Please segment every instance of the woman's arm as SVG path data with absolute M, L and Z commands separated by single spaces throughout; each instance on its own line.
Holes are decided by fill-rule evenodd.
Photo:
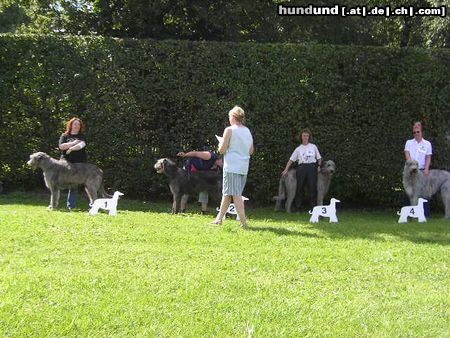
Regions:
M 232 131 L 230 128 L 226 128 L 223 135 L 223 141 L 220 145 L 219 143 L 219 153 L 223 155 L 224 154 L 225 154 L 228 149 L 232 133 Z
M 84 141 L 80 140 L 78 140 L 78 142 L 74 145 L 67 149 L 66 152 L 67 154 L 71 152 L 72 151 L 76 151 L 80 150 L 86 146 L 86 143 Z
M 196 157 L 204 160 L 208 160 L 211 159 L 211 153 L 208 151 L 190 151 L 186 153 L 182 152 L 177 153 L 177 156 L 180 157 Z
M 288 161 L 284 170 L 282 173 L 282 176 L 286 176 L 293 162 L 294 161 L 289 160 Z
M 76 140 L 71 142 L 62 143 L 59 145 L 59 149 L 65 151 L 63 150 L 67 150 L 72 147 L 78 144 L 78 143 L 83 142 L 80 140 Z
M 59 140 L 58 145 L 58 146 L 61 151 L 65 151 L 79 143 L 83 141 L 82 137 L 80 135 L 80 138 L 70 142 L 66 142 L 67 135 L 63 134 L 62 134 Z
M 404 151 L 405 157 L 405 159 L 406 161 L 411 160 L 410 152 L 406 150 Z
M 250 152 L 249 152 L 251 156 L 254 154 L 254 149 L 255 151 L 254 147 L 253 142 L 250 148 Z

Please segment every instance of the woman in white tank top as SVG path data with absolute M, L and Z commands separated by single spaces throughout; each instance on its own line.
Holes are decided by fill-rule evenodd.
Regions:
M 229 118 L 230 126 L 224 129 L 223 140 L 219 145 L 219 152 L 224 155 L 223 178 L 223 195 L 219 212 L 213 224 L 222 224 L 222 220 L 231 202 L 231 197 L 233 197 L 233 202 L 240 219 L 241 227 L 245 229 L 248 228 L 245 213 L 244 202 L 242 198 L 242 193 L 245 186 L 249 166 L 250 156 L 254 153 L 253 139 L 249 129 L 244 125 L 245 121 L 245 113 L 242 108 L 235 106 L 229 113 Z

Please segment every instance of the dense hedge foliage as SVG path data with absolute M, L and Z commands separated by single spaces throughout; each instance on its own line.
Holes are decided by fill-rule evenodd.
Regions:
M 76 114 L 87 123 L 88 153 L 91 161 L 98 164 L 106 171 L 106 187 L 122 190 L 126 195 L 152 199 L 169 193 L 166 182 L 154 172 L 153 165 L 158 157 L 174 157 L 177 151 L 216 147 L 215 134 L 221 134 L 227 123 L 227 111 L 236 104 L 241 105 L 247 113 L 249 127 L 253 132 L 256 148 L 245 194 L 256 202 L 268 202 L 276 193 L 280 174 L 291 153 L 298 143 L 297 136 L 300 128 L 309 127 L 324 158 L 335 160 L 338 168 L 331 194 L 341 199 L 346 206 L 387 205 L 403 200 L 401 177 L 404 143 L 411 136 L 411 125 L 414 120 L 422 120 L 426 129 L 426 137 L 432 141 L 435 151 L 433 167 L 448 167 L 450 163 L 449 125 L 450 117 L 450 51 L 319 45 L 232 43 L 115 39 L 90 37 L 18 36 L 4 35 L 0 37 L 0 141 L 0 179 L 7 189 L 28 189 L 42 183 L 41 173 L 30 170 L 25 163 L 30 153 L 39 150 L 58 157 L 57 142 L 67 120 Z

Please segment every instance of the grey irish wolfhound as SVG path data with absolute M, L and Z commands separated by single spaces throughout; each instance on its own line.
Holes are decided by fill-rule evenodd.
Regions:
M 425 176 L 419 169 L 418 162 L 413 160 L 408 160 L 405 164 L 403 172 L 403 184 L 405 191 L 409 198 L 411 205 L 417 205 L 419 198 L 424 198 L 428 200 L 435 194 L 440 191 L 445 208 L 445 217 L 450 219 L 450 172 L 443 170 L 430 170 L 429 176 Z
M 181 199 L 187 200 L 188 196 L 202 191 L 206 191 L 212 194 L 213 197 L 219 197 L 222 185 L 222 175 L 216 171 L 210 170 L 205 170 L 188 173 L 186 170 L 183 170 L 177 166 L 175 162 L 167 158 L 161 158 L 155 163 L 154 167 L 157 173 L 166 175 L 169 179 L 169 187 L 173 197 L 172 213 L 174 214 L 185 211 L 181 209 Z
M 51 193 L 50 203 L 49 208 L 54 209 L 58 207 L 60 195 L 60 189 L 76 187 L 79 185 L 84 185 L 91 204 L 97 199 L 97 192 L 101 193 L 102 197 L 112 197 L 106 193 L 102 184 L 103 172 L 97 166 L 87 163 L 70 163 L 65 160 L 59 160 L 52 158 L 44 152 L 38 152 L 30 155 L 30 160 L 26 163 L 33 168 L 40 167 L 43 171 L 45 184 Z
M 292 204 L 294 200 L 297 186 L 296 173 L 296 169 L 290 169 L 285 177 L 280 177 L 278 196 L 275 196 L 274 198 L 276 202 L 275 209 L 277 211 L 281 210 L 281 206 L 283 201 L 285 200 L 285 208 L 288 213 L 292 212 Z M 323 161 L 318 174 L 317 183 L 317 205 L 323 205 L 323 200 L 328 192 L 333 174 L 336 170 L 336 166 L 333 160 L 329 160 L 327 161 Z

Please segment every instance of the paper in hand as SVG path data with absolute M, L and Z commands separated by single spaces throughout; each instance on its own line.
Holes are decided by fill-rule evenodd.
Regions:
M 216 135 L 215 136 L 219 143 L 220 145 L 223 141 L 223 137 Z

